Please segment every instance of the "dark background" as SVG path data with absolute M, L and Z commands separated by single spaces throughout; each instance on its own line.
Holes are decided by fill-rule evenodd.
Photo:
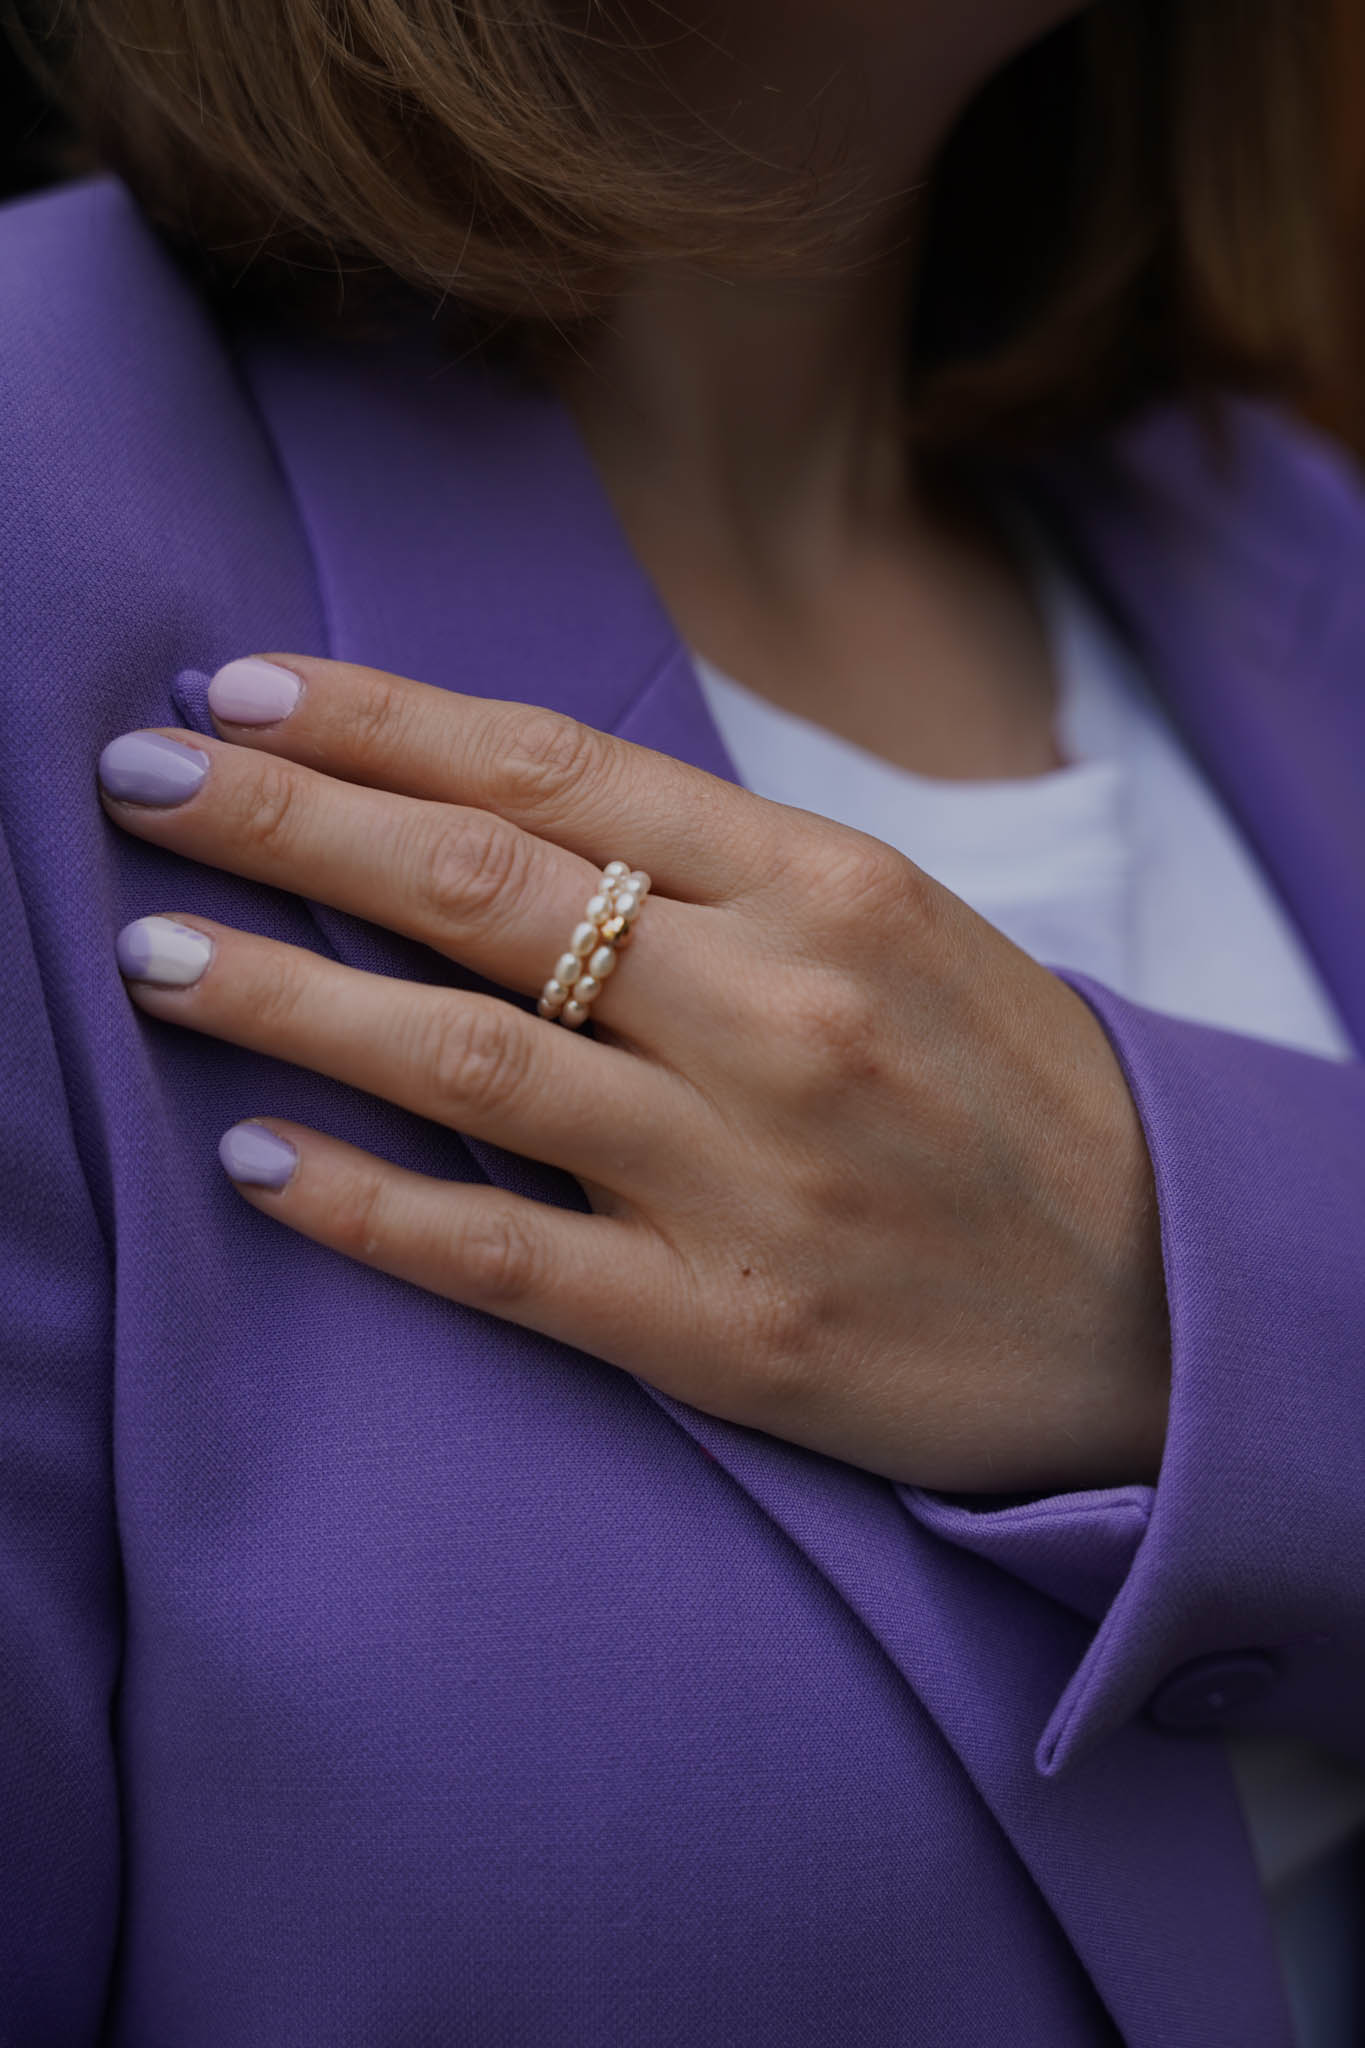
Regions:
M 76 152 L 61 123 L 52 116 L 11 50 L 4 28 L 0 24 L 0 200 L 35 189 L 69 173 L 75 166 Z
M 1349 330 L 1342 336 L 1339 373 L 1319 392 L 1312 394 L 1305 408 L 1310 417 L 1346 442 L 1365 460 L 1365 0 L 1334 0 L 1347 61 L 1337 70 L 1336 89 L 1340 95 L 1340 118 L 1336 124 L 1337 160 L 1332 166 L 1343 274 L 1348 284 Z M 19 63 L 0 28 L 0 200 L 94 169 L 77 141 L 47 106 Z

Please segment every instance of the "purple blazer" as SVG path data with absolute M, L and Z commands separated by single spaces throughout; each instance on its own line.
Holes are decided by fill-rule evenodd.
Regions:
M 1172 1425 L 1158 1485 L 964 1507 L 696 1412 L 603 1363 L 349 1261 L 273 1224 L 234 1193 L 215 1157 L 223 1128 L 258 1112 L 293 1116 L 415 1169 L 584 1205 L 576 1182 L 304 1071 L 145 1018 L 122 990 L 112 937 L 137 914 L 191 909 L 377 970 L 458 986 L 462 970 L 350 916 L 187 861 L 117 831 L 96 802 L 97 753 L 127 727 L 176 723 L 207 732 L 206 675 L 228 658 L 271 646 L 358 660 L 459 689 L 542 703 L 733 777 L 676 631 L 634 559 L 565 409 L 411 340 L 359 345 L 224 337 L 115 179 L 94 178 L 0 212 L 0 820 L 5 1014 L 0 1042 L 0 2041 L 7 2048 L 914 2048 L 1287 2048 L 1290 2021 L 1220 1729 L 1302 1734 L 1365 1763 L 1365 1072 L 1152 1013 L 1078 977 L 1130 1076 L 1155 1158 L 1175 1338 Z M 1183 733 L 1270 872 L 1358 1045 L 1365 1038 L 1365 497 L 1346 461 L 1265 409 L 1234 407 L 1237 468 L 1223 475 L 1175 410 L 1038 471 L 1035 492 L 1137 639 Z

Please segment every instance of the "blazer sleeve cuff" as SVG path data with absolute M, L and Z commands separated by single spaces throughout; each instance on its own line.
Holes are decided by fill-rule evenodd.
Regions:
M 1365 1761 L 1365 1239 L 1365 1069 L 1165 1016 L 1131 1002 L 1077 972 L 1060 973 L 1100 1018 L 1134 1096 L 1153 1160 L 1172 1333 L 1172 1397 L 1167 1438 L 1157 1484 L 975 1503 L 904 1485 L 895 1488 L 906 1510 L 941 1539 L 978 1553 L 1096 1623 L 1094 1634 L 1038 1740 L 1034 1763 L 1043 1776 L 1057 1776 L 1139 1713 L 1173 1732 L 1296 1734 Z

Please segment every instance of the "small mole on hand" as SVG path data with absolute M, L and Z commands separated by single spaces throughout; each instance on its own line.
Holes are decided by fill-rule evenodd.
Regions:
M 748 1265 L 741 1267 L 741 1277 L 750 1277 L 752 1270 Z

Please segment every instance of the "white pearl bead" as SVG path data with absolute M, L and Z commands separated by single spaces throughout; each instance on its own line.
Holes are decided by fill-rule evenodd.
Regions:
M 584 912 L 585 919 L 595 924 L 599 923 L 610 914 L 612 899 L 608 894 L 598 893 L 590 898 L 585 907 Z
M 600 982 L 605 980 L 613 971 L 616 963 L 616 951 L 611 945 L 603 945 L 589 956 L 586 963 L 588 972 Z
M 618 894 L 615 907 L 617 915 L 621 916 L 629 926 L 639 915 L 642 899 L 632 895 Z
M 541 993 L 542 1000 L 549 1003 L 562 1003 L 566 998 L 569 992 L 569 988 L 556 977 L 548 980 L 543 986 Z M 574 962 L 577 970 L 578 963 Z
M 559 1016 L 563 1006 L 559 1003 L 551 1003 L 542 997 L 537 1004 L 537 1011 L 542 1018 L 553 1020 Z
M 565 1005 L 560 1014 L 562 1022 L 572 1028 L 579 1026 L 587 1019 L 588 1011 L 586 1006 L 571 999 Z
M 581 971 L 579 956 L 572 952 L 566 952 L 559 957 L 553 971 L 554 979 L 566 987 L 570 986 Z
M 627 863 L 620 860 L 613 860 L 605 865 L 602 871 L 603 879 L 607 881 L 626 878 L 629 873 Z
M 600 943 L 600 935 L 595 924 L 581 921 L 574 929 L 569 942 L 569 949 L 579 961 L 586 957 Z
M 644 871 L 637 870 L 631 872 L 627 878 L 629 883 L 639 888 L 642 893 L 648 891 L 651 885 L 651 877 Z
M 601 982 L 591 974 L 582 975 L 574 984 L 571 993 L 571 999 L 586 1006 L 600 993 Z

